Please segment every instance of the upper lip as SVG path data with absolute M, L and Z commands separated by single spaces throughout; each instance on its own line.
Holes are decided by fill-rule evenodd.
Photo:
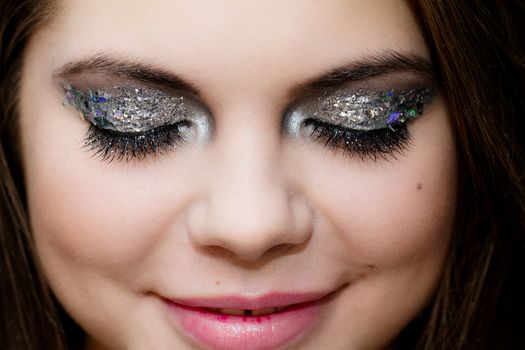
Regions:
M 185 306 L 200 308 L 213 308 L 236 309 L 253 310 L 273 307 L 278 308 L 298 304 L 314 302 L 328 296 L 332 292 L 321 292 L 317 293 L 271 293 L 255 297 L 242 296 L 238 295 L 212 297 L 190 298 L 166 298 L 171 302 Z

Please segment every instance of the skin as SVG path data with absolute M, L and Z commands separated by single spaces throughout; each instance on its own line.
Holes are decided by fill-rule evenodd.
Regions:
M 309 1 L 201 1 L 197 7 L 193 1 L 70 1 L 32 38 L 24 62 L 20 95 L 20 124 L 30 216 L 39 259 L 51 287 L 60 302 L 88 334 L 87 349 L 198 349 L 169 319 L 162 297 L 178 298 L 231 295 L 257 296 L 273 292 L 336 292 L 308 336 L 289 346 L 295 349 L 385 349 L 428 302 L 440 276 L 454 219 L 456 184 L 456 163 L 453 138 L 445 103 L 438 95 L 422 116 L 408 126 L 412 139 L 404 153 L 375 161 L 328 148 L 307 137 L 292 137 L 282 132 L 282 113 L 290 103 L 293 89 L 328 70 L 366 55 L 388 49 L 430 57 L 416 18 L 405 2 L 388 0 Z M 132 57 L 185 77 L 201 90 L 201 99 L 213 114 L 214 134 L 206 144 L 188 143 L 156 157 L 128 162 L 104 162 L 82 147 L 89 123 L 78 118 L 73 108 L 62 107 L 63 93 L 53 73 L 67 62 L 100 53 Z

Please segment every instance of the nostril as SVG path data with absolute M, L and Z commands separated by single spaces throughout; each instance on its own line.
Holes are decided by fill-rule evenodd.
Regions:
M 272 255 L 281 254 L 285 252 L 290 252 L 300 247 L 300 245 L 287 243 L 277 245 L 273 246 L 266 251 L 265 254 L 268 255 Z

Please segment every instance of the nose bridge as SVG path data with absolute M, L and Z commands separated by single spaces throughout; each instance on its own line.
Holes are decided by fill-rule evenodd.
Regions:
M 259 154 L 253 158 L 249 155 L 234 157 L 223 162 L 220 166 L 219 176 L 215 179 L 209 200 L 210 206 L 210 219 L 219 225 L 217 231 L 225 231 L 236 232 L 236 236 L 241 235 L 250 236 L 252 241 L 269 237 L 271 232 L 277 231 L 289 221 L 289 208 L 285 185 L 278 174 L 277 165 L 271 166 L 272 162 L 265 155 Z
M 225 132 L 222 139 L 217 140 L 217 148 L 209 168 L 210 174 L 209 188 L 205 197 L 191 217 L 190 234 L 195 243 L 201 246 L 213 246 L 228 250 L 242 260 L 256 260 L 270 249 L 276 246 L 301 244 L 307 238 L 308 232 L 304 208 L 301 210 L 294 199 L 282 170 L 280 152 L 279 129 L 272 133 L 267 130 L 263 131 L 253 125 L 238 125 L 237 131 Z

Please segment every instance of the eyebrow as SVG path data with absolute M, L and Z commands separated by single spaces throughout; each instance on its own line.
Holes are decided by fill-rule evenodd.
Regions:
M 81 74 L 103 74 L 123 77 L 132 80 L 162 87 L 185 91 L 198 96 L 200 91 L 195 85 L 189 82 L 181 76 L 172 73 L 160 67 L 142 62 L 142 61 L 119 57 L 114 57 L 102 54 L 96 55 L 68 63 L 55 71 L 54 76 L 60 78 L 64 79 Z
M 431 61 L 416 54 L 407 54 L 390 50 L 359 59 L 331 70 L 294 88 L 295 92 L 321 89 L 340 86 L 344 84 L 384 76 L 398 72 L 410 72 L 434 81 L 437 74 Z M 181 76 L 170 72 L 160 67 L 132 59 L 99 54 L 87 58 L 67 63 L 55 72 L 55 77 L 66 78 L 81 74 L 104 74 L 124 77 L 133 80 L 154 85 L 188 92 L 197 96 L 201 95 L 198 87 Z
M 346 65 L 333 69 L 317 78 L 312 79 L 298 89 L 313 89 L 315 90 L 330 87 L 336 87 L 347 83 L 365 80 L 401 72 L 409 72 L 417 75 L 432 81 L 436 80 L 437 73 L 431 61 L 421 56 L 411 53 L 404 53 L 390 50 L 388 51 L 383 51 L 375 55 L 370 56 L 355 60 Z

